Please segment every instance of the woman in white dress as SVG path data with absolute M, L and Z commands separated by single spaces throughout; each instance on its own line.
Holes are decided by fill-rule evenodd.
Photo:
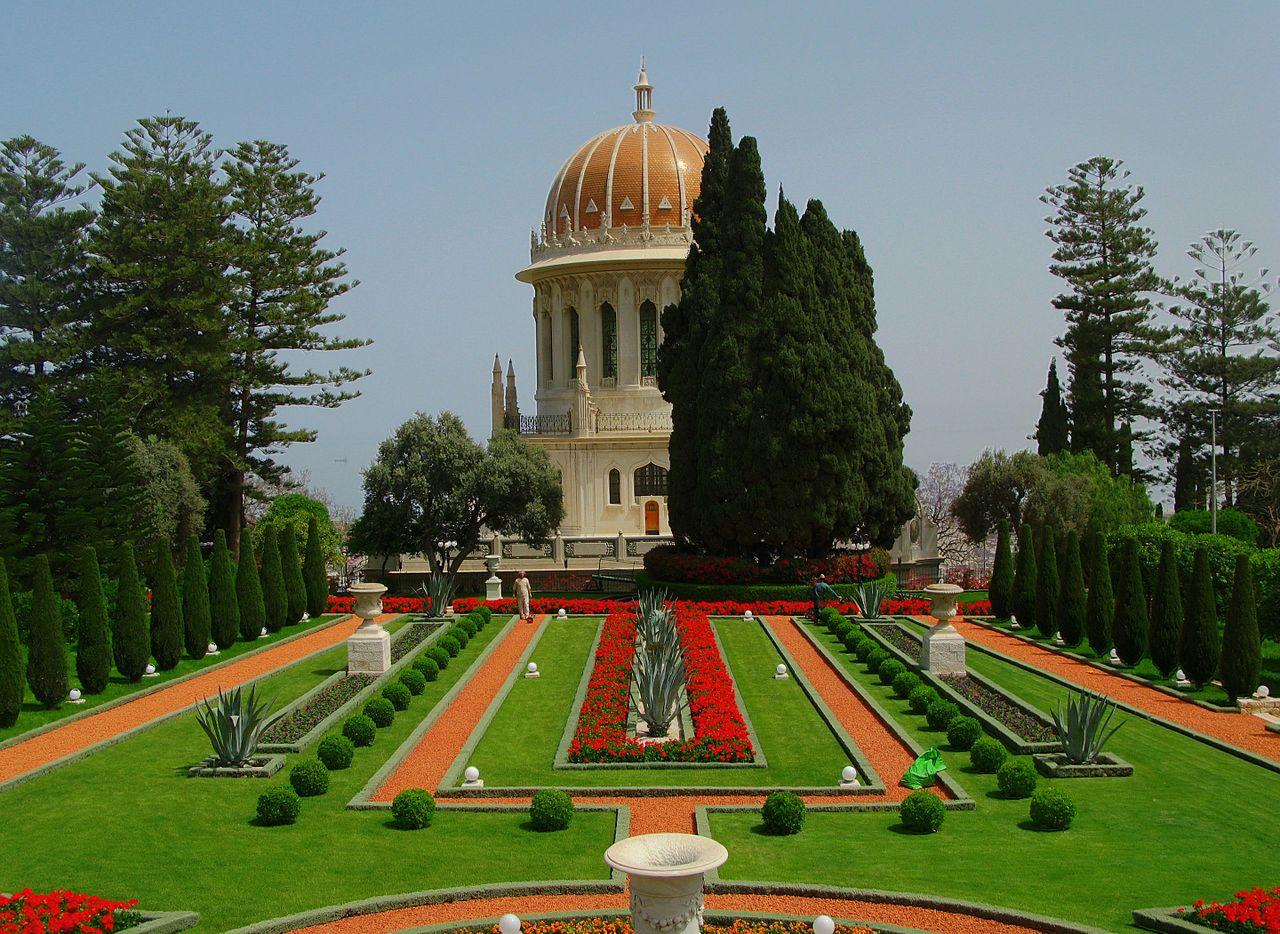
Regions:
M 517 573 L 514 588 L 517 604 L 518 613 L 522 621 L 533 622 L 533 616 L 531 608 L 531 584 L 524 571 L 520 569 Z

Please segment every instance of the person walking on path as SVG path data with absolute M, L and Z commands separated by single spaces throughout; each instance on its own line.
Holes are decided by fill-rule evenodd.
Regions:
M 814 581 L 811 595 L 813 604 L 813 617 L 815 622 L 819 621 L 820 612 L 824 599 L 828 598 L 833 602 L 840 602 L 840 595 L 826 582 L 824 574 L 820 574 Z
M 518 570 L 514 586 L 514 590 L 517 603 L 518 615 L 522 621 L 533 622 L 533 614 L 531 608 L 531 584 L 524 571 Z

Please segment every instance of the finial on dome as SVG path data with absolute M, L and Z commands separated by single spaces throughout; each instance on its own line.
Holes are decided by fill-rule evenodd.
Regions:
M 633 113 L 633 118 L 638 122 L 644 123 L 653 121 L 655 113 L 652 107 L 652 95 L 653 87 L 648 78 L 643 55 L 636 85 L 634 87 L 636 94 L 636 109 Z

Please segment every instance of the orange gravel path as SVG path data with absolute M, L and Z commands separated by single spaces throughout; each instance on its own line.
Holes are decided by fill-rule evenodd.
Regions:
M 0 783 L 12 779 L 190 707 L 204 698 L 283 668 L 310 655 L 330 648 L 344 641 L 359 626 L 360 618 L 349 616 L 319 627 L 302 636 L 238 659 L 214 670 L 174 683 L 146 695 L 70 722 L 0 750 Z M 385 622 L 396 614 L 383 614 L 378 621 Z
M 516 622 L 497 645 L 488 658 L 413 749 L 369 799 L 376 802 L 392 801 L 397 793 L 407 788 L 425 788 L 433 791 L 438 790 L 440 782 L 510 675 L 519 658 L 547 618 L 539 615 L 532 624 Z
M 1280 763 L 1280 734 L 1268 732 L 1264 719 L 1252 715 L 1213 711 L 1100 669 L 1077 659 L 1050 651 L 1012 635 L 955 617 L 952 624 L 967 640 L 986 647 L 1092 691 L 1099 692 L 1168 721 L 1181 725 Z M 931 622 L 927 618 L 915 617 L 924 622 Z

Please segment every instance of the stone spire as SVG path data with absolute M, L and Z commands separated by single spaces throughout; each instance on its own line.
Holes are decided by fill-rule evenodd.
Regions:
M 491 393 L 491 437 L 497 435 L 504 426 L 504 396 L 502 378 L 502 372 L 499 357 L 496 353 L 492 370 Z
M 592 414 L 593 407 L 587 377 L 587 365 L 583 348 L 579 345 L 575 371 L 576 375 L 573 386 L 574 396 L 571 413 L 571 435 L 578 436 L 592 433 L 594 429 Z
M 652 107 L 652 95 L 653 87 L 648 78 L 643 56 L 639 74 L 634 90 L 636 94 L 636 109 L 632 114 L 636 122 L 644 123 L 651 122 L 655 116 L 655 112 Z
M 513 427 L 518 427 L 520 415 L 517 398 L 516 380 L 513 363 L 509 358 L 506 376 L 505 403 L 505 419 L 507 424 Z

